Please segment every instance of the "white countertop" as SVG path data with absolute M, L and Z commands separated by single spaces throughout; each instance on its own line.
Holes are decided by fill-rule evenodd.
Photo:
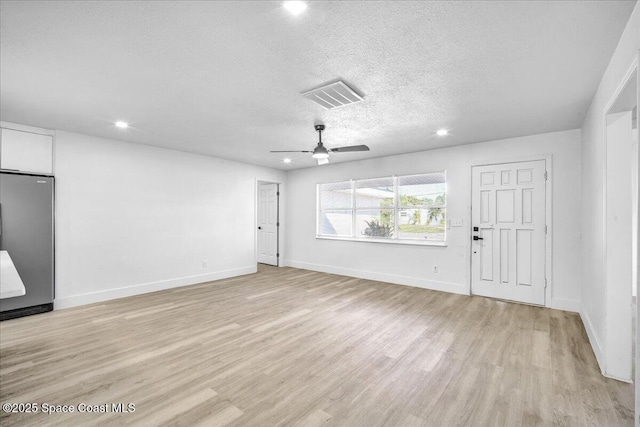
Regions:
M 8 252 L 6 251 L 0 251 L 0 299 L 15 297 L 25 295 L 26 292 L 25 287 L 18 273 Z

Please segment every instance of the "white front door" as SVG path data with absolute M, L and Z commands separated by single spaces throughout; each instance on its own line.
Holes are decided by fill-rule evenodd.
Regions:
M 473 166 L 472 171 L 472 240 L 471 246 L 472 252 L 472 275 L 471 286 L 473 294 L 533 304 L 545 305 L 545 265 L 546 233 L 545 160 L 481 166 Z
M 258 190 L 258 262 L 278 266 L 278 220 L 278 199 L 279 193 L 278 188 L 278 184 L 259 184 Z

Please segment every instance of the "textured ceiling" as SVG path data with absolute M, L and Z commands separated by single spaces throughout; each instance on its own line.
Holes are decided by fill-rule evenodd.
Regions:
M 269 150 L 312 149 L 317 139 L 313 124 L 321 121 L 328 127 L 322 137 L 328 146 L 368 144 L 371 152 L 332 154 L 332 163 L 580 127 L 592 97 L 633 8 L 635 1 L 403 2 L 310 2 L 307 12 L 294 18 L 276 2 L 79 2 L 1 2 L 0 6 L 0 111 L 2 120 L 49 128 L 62 129 L 286 169 L 315 165 L 309 154 L 294 154 L 290 165 L 282 164 L 283 155 L 269 154 Z M 363 103 L 328 111 L 303 98 L 299 93 L 341 78 L 366 98 Z M 124 131 L 112 126 L 115 120 L 128 120 L 132 127 Z M 438 128 L 449 128 L 451 135 L 442 139 L 433 135 Z

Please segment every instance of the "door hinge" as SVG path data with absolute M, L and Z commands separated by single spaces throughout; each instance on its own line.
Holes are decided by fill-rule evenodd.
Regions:
M 544 283 L 545 283 L 544 287 L 546 288 L 547 286 L 547 279 L 545 276 L 545 280 Z
M 280 196 L 280 192 L 279 191 L 275 194 L 278 196 Z
M 548 232 L 548 227 L 549 226 L 545 225 L 545 234 L 549 233 Z
M 549 172 L 545 171 L 545 176 L 544 174 L 545 181 L 548 180 L 548 173 Z
M 276 226 L 279 227 L 280 225 L 279 221 L 278 223 L 277 221 Z
M 276 257 L 278 257 L 279 259 L 280 254 L 278 253 L 277 252 Z

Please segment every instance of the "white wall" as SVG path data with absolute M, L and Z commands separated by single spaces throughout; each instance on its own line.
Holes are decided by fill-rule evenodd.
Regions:
M 626 381 L 632 381 L 632 245 L 632 160 L 632 111 L 608 115 L 606 154 L 606 189 L 605 193 L 606 205 L 606 250 L 605 257 L 606 261 L 605 274 L 607 286 L 605 301 L 606 347 L 605 355 L 606 375 Z M 633 90 L 635 95 L 635 84 Z
M 582 192 L 583 232 L 582 261 L 581 316 L 600 366 L 604 369 L 602 357 L 603 353 L 605 321 L 604 314 L 605 300 L 603 242 L 603 179 L 604 137 L 605 133 L 603 116 L 605 107 L 609 103 L 636 56 L 640 47 L 640 6 L 637 4 L 595 94 L 582 127 Z
M 471 185 L 470 165 L 486 162 L 508 161 L 552 155 L 553 193 L 553 262 L 551 300 L 546 303 L 554 307 L 576 311 L 579 307 L 580 289 L 580 229 L 581 225 L 580 196 L 580 130 L 573 130 L 455 147 L 361 161 L 337 164 L 292 171 L 287 174 L 288 192 L 287 265 L 315 270 L 461 293 L 469 293 L 470 245 L 470 230 L 469 225 Z M 464 218 L 465 227 L 448 229 L 448 247 L 418 246 L 364 242 L 325 240 L 315 238 L 316 204 L 316 183 L 331 181 L 438 171 L 447 170 L 447 214 L 449 219 Z M 439 274 L 431 273 L 434 265 L 439 266 Z
M 255 198 L 256 180 L 284 181 L 284 172 L 203 156 L 56 130 L 55 145 L 56 204 L 56 289 L 55 308 L 61 308 L 172 287 L 202 282 L 256 271 L 255 240 Z M 205 259 L 209 262 L 206 269 L 201 263 Z

